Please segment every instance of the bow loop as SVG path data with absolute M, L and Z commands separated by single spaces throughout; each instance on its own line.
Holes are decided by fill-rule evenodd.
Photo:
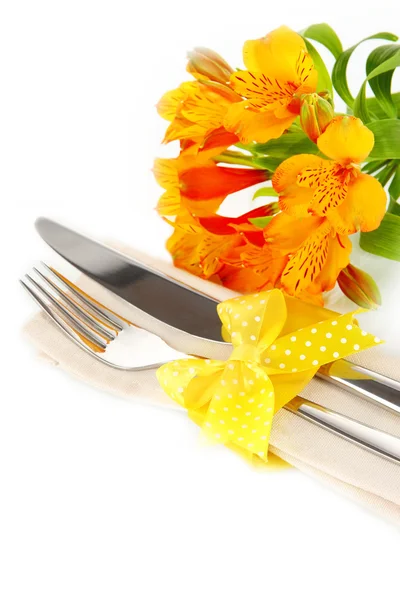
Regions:
M 160 368 L 157 373 L 160 384 L 171 397 L 187 409 L 189 415 L 203 430 L 211 440 L 234 445 L 261 457 L 266 456 L 274 412 L 295 397 L 306 385 L 322 365 L 380 343 L 379 339 L 359 328 L 352 313 L 341 316 L 326 310 L 326 320 L 310 324 L 310 314 L 304 315 L 306 305 L 298 303 L 298 311 L 287 318 L 286 298 L 280 290 L 276 289 L 249 296 L 244 296 L 223 302 L 217 308 L 225 332 L 229 333 L 233 346 L 233 351 L 229 361 L 189 358 L 167 364 Z M 294 330 L 293 323 L 306 325 Z
M 270 291 L 228 300 L 218 305 L 217 310 L 225 330 L 229 334 L 234 347 L 246 344 L 257 347 L 261 353 L 269 347 L 279 335 L 285 323 L 287 315 L 286 304 L 281 290 L 275 289 Z

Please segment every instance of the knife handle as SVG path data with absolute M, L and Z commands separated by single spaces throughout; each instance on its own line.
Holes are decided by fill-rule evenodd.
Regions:
M 400 414 L 400 382 L 374 372 L 364 367 L 359 366 L 343 359 L 323 366 L 317 373 L 319 377 L 337 385 L 348 391 L 355 393 L 361 397 L 370 401 L 380 406 Z
M 387 433 L 367 425 L 344 415 L 336 412 L 304 399 L 297 397 L 284 406 L 285 409 L 359 446 L 400 465 L 400 438 Z

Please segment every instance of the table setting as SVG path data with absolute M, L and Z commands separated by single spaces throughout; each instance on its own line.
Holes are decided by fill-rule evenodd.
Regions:
M 369 55 L 365 80 L 355 99 L 347 85 L 347 67 L 356 45 L 346 50 L 329 24 L 317 24 L 297 33 L 284 25 L 243 45 L 243 68 L 234 69 L 215 51 L 198 47 L 188 54 L 187 81 L 163 95 L 156 108 L 167 123 L 164 143 L 178 143 L 178 157 L 156 159 L 153 172 L 163 192 L 156 207 L 159 215 L 173 230 L 165 244 L 172 260 L 161 260 L 115 240 L 105 243 L 83 230 L 78 221 L 74 228 L 42 215 L 35 224 L 38 235 L 55 252 L 51 263 L 37 263 L 21 279 L 22 286 L 41 310 L 24 326 L 24 335 L 45 360 L 73 376 L 111 394 L 185 413 L 199 428 L 201 439 L 210 445 L 223 444 L 252 468 L 266 471 L 296 467 L 398 524 L 400 520 L 400 361 L 395 308 L 400 256 L 400 145 L 399 94 L 391 91 L 391 78 L 400 61 L 396 35 L 382 32 L 371 37 L 384 42 Z M 227 214 L 220 211 L 229 196 L 253 193 L 255 209 Z M 314 43 L 328 49 L 336 60 L 330 74 Z M 346 103 L 346 112 L 335 112 L 334 93 Z M 367 96 L 367 82 L 373 93 Z

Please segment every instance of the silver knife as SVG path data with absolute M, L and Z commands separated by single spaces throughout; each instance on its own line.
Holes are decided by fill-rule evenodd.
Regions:
M 142 264 L 138 261 L 49 219 L 39 218 L 36 222 L 36 229 L 44 241 L 66 260 L 82 272 L 130 304 L 163 323 L 207 342 L 208 347 L 226 345 L 221 335 L 221 325 L 216 309 L 218 301 L 179 282 L 171 279 L 164 274 Z M 318 372 L 317 376 L 390 410 L 400 413 L 400 383 L 394 380 L 344 360 L 340 360 L 325 366 Z

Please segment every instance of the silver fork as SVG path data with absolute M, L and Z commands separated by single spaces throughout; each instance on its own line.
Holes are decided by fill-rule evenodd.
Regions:
M 111 367 L 124 370 L 140 370 L 156 368 L 167 362 L 187 356 L 173 349 L 157 336 L 136 326 L 98 302 L 84 292 L 55 270 L 41 262 L 40 270 L 34 266 L 32 276 L 28 274 L 20 280 L 22 285 L 39 306 L 63 331 L 67 336 L 86 352 Z M 131 351 L 135 347 L 140 349 L 140 354 Z
M 77 345 L 96 359 L 111 367 L 124 370 L 142 370 L 159 367 L 166 362 L 188 357 L 173 349 L 157 336 L 136 326 L 111 310 L 88 295 L 55 270 L 41 262 L 41 269 L 33 268 L 32 275 L 26 274 L 20 282 L 27 292 L 58 327 Z M 297 397 L 283 408 L 343 438 L 400 465 L 400 438 L 396 437 L 307 400 Z

